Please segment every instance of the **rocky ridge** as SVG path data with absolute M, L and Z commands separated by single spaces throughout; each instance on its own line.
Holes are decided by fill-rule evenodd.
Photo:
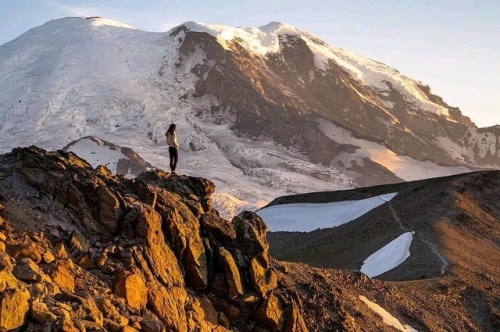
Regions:
M 242 213 L 230 222 L 221 218 L 211 206 L 210 196 L 215 186 L 207 180 L 185 176 L 173 176 L 160 171 L 145 173 L 133 180 L 111 174 L 104 166 L 95 169 L 72 153 L 48 152 L 32 147 L 19 149 L 0 157 L 0 195 L 2 219 L 0 229 L 0 326 L 8 330 L 22 327 L 37 330 L 83 331 L 88 330 L 129 331 L 137 330 L 152 331 L 172 330 L 176 331 L 279 330 L 299 331 L 306 330 L 298 300 L 293 297 L 292 289 L 278 286 L 278 275 L 271 265 L 266 238 L 267 227 L 259 217 L 250 212 Z

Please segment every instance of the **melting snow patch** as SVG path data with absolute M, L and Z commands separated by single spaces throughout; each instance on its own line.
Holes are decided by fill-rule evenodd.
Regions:
M 408 325 L 403 325 L 398 319 L 393 316 L 383 308 L 377 304 L 368 300 L 365 296 L 360 295 L 359 298 L 372 310 L 381 316 L 385 324 L 393 327 L 400 331 L 407 332 L 419 332 L 412 327 Z
M 396 267 L 405 261 L 410 255 L 410 250 L 409 250 L 413 237 L 413 232 L 406 232 L 383 247 L 368 257 L 363 263 L 360 270 L 371 278 L 382 274 Z
M 274 232 L 279 231 L 285 231 L 292 232 L 294 231 L 307 232 L 315 230 L 319 228 L 330 228 L 339 226 L 355 219 L 384 203 L 392 199 L 397 193 L 391 193 L 360 200 L 323 203 L 300 203 L 276 205 L 264 208 L 256 212 L 259 216 L 263 218 L 270 231 Z

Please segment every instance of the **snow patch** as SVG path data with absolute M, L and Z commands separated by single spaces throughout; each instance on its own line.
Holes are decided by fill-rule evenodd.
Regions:
M 419 332 L 409 325 L 404 325 L 396 318 L 392 315 L 386 310 L 377 304 L 369 300 L 364 296 L 360 295 L 359 297 L 361 301 L 365 303 L 369 308 L 382 317 L 384 324 L 391 326 L 400 331 L 405 332 Z
M 360 271 L 371 277 L 375 277 L 393 269 L 402 263 L 408 258 L 410 257 L 410 248 L 413 237 L 413 232 L 406 232 L 390 242 L 386 245 L 368 257 L 362 264 Z
M 361 216 L 384 203 L 391 200 L 398 193 L 392 193 L 359 200 L 324 203 L 303 203 L 283 204 L 266 207 L 256 212 L 266 223 L 270 231 L 275 232 L 279 231 L 296 232 L 309 232 L 317 229 L 337 227 Z

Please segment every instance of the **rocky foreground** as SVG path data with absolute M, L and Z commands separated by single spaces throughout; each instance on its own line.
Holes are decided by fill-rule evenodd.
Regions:
M 210 198 L 215 186 L 208 180 L 186 176 L 171 175 L 160 170 L 143 173 L 135 179 L 114 176 L 103 166 L 95 169 L 72 153 L 50 152 L 31 147 L 16 149 L 0 158 L 0 330 L 49 331 L 360 331 L 395 331 L 361 300 L 363 296 L 380 304 L 402 322 L 422 331 L 455 330 L 481 330 L 482 326 L 498 327 L 498 314 L 496 310 L 489 323 L 475 322 L 452 311 L 442 312 L 443 307 L 452 306 L 445 296 L 420 293 L 418 286 L 402 288 L 370 279 L 359 272 L 317 269 L 305 265 L 279 262 L 269 258 L 266 236 L 267 227 L 258 216 L 250 212 L 243 212 L 230 221 L 220 218 L 218 212 L 212 208 Z

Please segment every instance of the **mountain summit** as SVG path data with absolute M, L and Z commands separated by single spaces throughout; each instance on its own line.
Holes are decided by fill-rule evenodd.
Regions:
M 181 147 L 180 169 L 193 175 L 214 179 L 218 189 L 214 199 L 216 205 L 231 215 L 244 208 L 254 208 L 285 194 L 396 182 L 466 172 L 474 168 L 498 168 L 500 164 L 498 143 L 500 134 L 496 128 L 478 128 L 456 108 L 449 106 L 428 87 L 383 64 L 329 45 L 315 36 L 289 25 L 276 22 L 257 28 L 238 28 L 189 22 L 180 25 L 165 33 L 144 32 L 120 23 L 100 18 L 67 18 L 52 21 L 30 30 L 13 41 L 0 46 L 0 152 L 9 152 L 13 147 L 35 145 L 49 149 L 60 149 L 66 146 L 74 152 L 92 157 L 94 167 L 109 159 L 109 149 L 103 150 L 99 142 L 131 149 L 153 167 L 167 165 L 163 134 L 170 123 L 177 123 Z M 137 171 L 121 171 L 132 175 Z

